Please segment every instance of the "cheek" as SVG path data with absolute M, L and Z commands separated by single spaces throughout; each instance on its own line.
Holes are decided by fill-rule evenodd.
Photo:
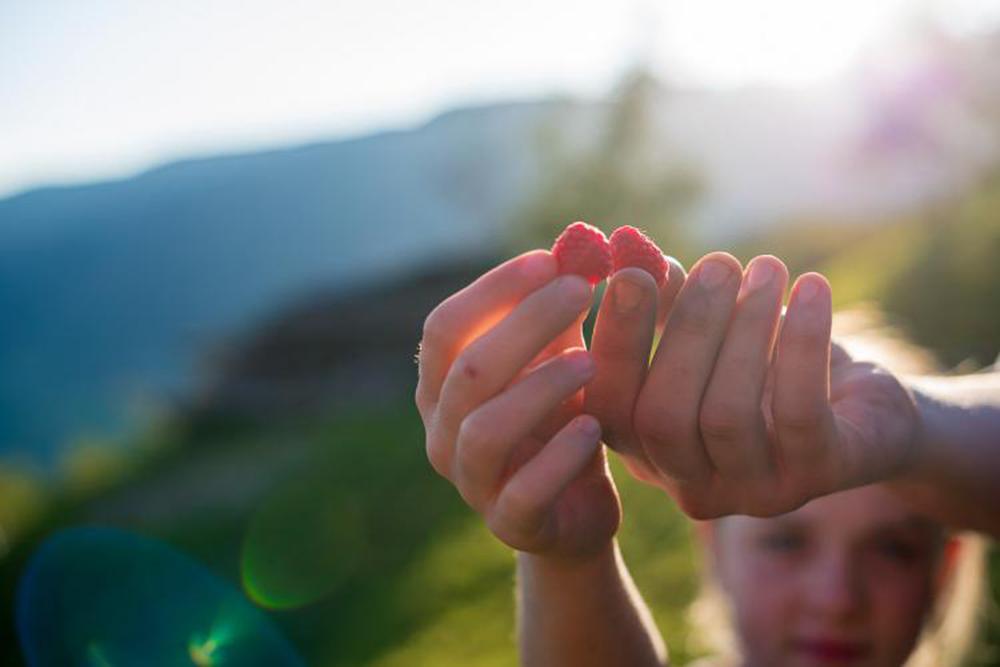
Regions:
M 895 575 L 885 575 L 871 578 L 869 583 L 871 594 L 873 636 L 880 638 L 885 653 L 901 662 L 914 647 L 932 603 L 929 578 L 918 574 L 905 574 L 899 573 Z
M 787 629 L 793 627 L 791 622 L 797 614 L 797 576 L 787 565 L 770 559 L 747 556 L 740 561 L 739 566 L 726 573 L 726 585 L 733 609 L 737 635 L 748 657 L 756 657 L 755 663 L 768 664 L 767 657 L 776 655 L 784 641 Z

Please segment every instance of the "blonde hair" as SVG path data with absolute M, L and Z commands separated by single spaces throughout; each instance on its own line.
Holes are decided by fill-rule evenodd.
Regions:
M 971 653 L 985 604 L 984 585 L 987 541 L 981 536 L 967 531 L 944 536 L 957 541 L 957 556 L 927 618 L 915 648 L 904 667 L 957 667 Z M 837 314 L 834 319 L 834 337 L 854 359 L 876 362 L 898 374 L 907 375 L 927 374 L 938 370 L 938 365 L 930 353 L 910 343 L 872 307 L 863 307 Z M 723 664 L 738 664 L 740 653 L 728 600 L 712 574 L 713 567 L 708 554 L 703 557 L 701 591 L 688 610 L 690 652 L 694 654 L 708 652 Z

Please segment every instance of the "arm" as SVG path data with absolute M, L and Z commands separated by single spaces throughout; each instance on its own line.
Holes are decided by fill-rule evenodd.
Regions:
M 644 321 L 595 329 L 593 352 L 599 370 L 588 391 L 588 411 L 603 423 L 606 443 L 621 453 L 634 476 L 665 489 L 689 515 L 702 520 L 736 513 L 767 517 L 789 511 L 816 497 L 866 484 L 887 483 L 916 508 L 948 524 L 1000 536 L 1000 484 L 1000 372 L 937 378 L 901 378 L 876 365 L 855 360 L 831 340 L 831 293 L 824 278 L 811 273 L 796 279 L 785 316 L 781 315 L 781 298 L 788 279 L 786 267 L 774 257 L 754 258 L 745 274 L 734 257 L 714 252 L 698 262 L 671 301 L 670 315 L 650 367 L 644 365 L 651 337 L 638 335 L 652 329 L 652 298 L 644 299 Z M 608 369 L 618 369 L 632 365 L 632 382 L 608 382 Z M 611 287 L 624 276 L 615 275 Z
M 590 287 L 579 277 L 556 277 L 556 263 L 550 252 L 534 251 L 504 263 L 440 304 L 427 318 L 419 356 L 420 376 L 415 399 L 426 429 L 426 452 L 434 469 L 452 483 L 498 539 L 518 551 L 521 594 L 520 624 L 525 662 L 530 665 L 660 665 L 666 651 L 613 543 L 621 518 L 621 507 L 601 441 L 600 423 L 582 409 L 583 391 L 595 372 L 590 353 L 583 349 L 582 322 L 592 298 Z
M 527 667 L 593 666 L 608 667 L 649 667 L 667 665 L 666 648 L 646 606 L 632 580 L 615 540 L 604 550 L 586 561 L 568 563 L 555 561 L 523 552 L 518 554 L 518 633 L 523 664 Z
M 913 393 L 923 425 L 923 434 L 913 462 L 908 471 L 893 484 L 894 489 L 915 507 L 957 528 L 978 530 L 1000 538 L 1000 483 L 1000 394 L 1000 372 L 950 377 L 924 377 L 910 378 L 905 381 Z

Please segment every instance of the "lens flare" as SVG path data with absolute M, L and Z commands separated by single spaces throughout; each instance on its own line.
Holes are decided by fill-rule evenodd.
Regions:
M 249 523 L 242 550 L 241 567 L 244 588 L 253 601 L 265 607 L 283 609 L 299 607 L 329 595 L 348 579 L 355 570 L 366 547 L 362 510 L 352 497 L 323 474 L 295 475 L 294 480 L 281 487 L 266 499 Z
M 304 664 L 264 613 L 254 607 L 237 590 L 188 557 L 159 542 L 117 530 L 82 526 L 58 532 L 45 541 L 32 557 L 20 581 L 17 596 L 17 630 L 26 662 L 32 667 L 78 664 L 96 667 L 140 664 L 154 667 L 170 665 L 266 665 L 298 667 Z

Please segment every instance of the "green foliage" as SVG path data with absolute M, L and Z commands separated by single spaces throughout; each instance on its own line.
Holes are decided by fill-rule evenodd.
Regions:
M 550 122 L 539 130 L 537 143 L 541 167 L 540 180 L 536 190 L 513 221 L 510 243 L 514 251 L 537 247 L 548 247 L 567 224 L 582 219 L 608 232 L 627 223 L 641 228 L 674 254 L 685 239 L 677 223 L 680 214 L 696 199 L 701 189 L 700 180 L 693 170 L 668 156 L 654 121 L 662 88 L 647 72 L 637 71 L 624 80 L 610 101 L 595 137 L 584 140 L 575 138 L 563 127 L 565 111 L 557 110 Z
M 992 363 L 1000 350 L 1000 242 L 1000 169 L 982 189 L 952 207 L 931 216 L 923 235 L 923 241 L 908 264 L 887 287 L 884 301 L 886 309 L 895 315 L 918 342 L 935 349 L 946 362 L 953 365 L 970 359 L 976 367 Z
M 312 577 L 323 595 L 313 599 L 284 598 L 270 612 L 309 663 L 330 667 L 426 664 L 464 666 L 512 665 L 516 660 L 514 629 L 514 560 L 512 552 L 493 537 L 447 482 L 433 473 L 423 452 L 423 425 L 409 404 L 339 415 L 324 423 L 284 424 L 266 432 L 233 426 L 228 435 L 217 425 L 207 431 L 174 430 L 160 449 L 171 453 L 144 467 L 120 467 L 130 477 L 113 485 L 103 483 L 88 497 L 75 486 L 45 519 L 35 538 L 21 544 L 16 558 L 5 563 L 4 607 L 12 612 L 12 584 L 37 539 L 59 526 L 93 520 L 96 511 L 107 522 L 162 539 L 186 552 L 235 585 L 253 585 L 242 567 L 251 548 L 281 584 L 291 580 L 299 593 Z M 627 512 L 620 538 L 625 556 L 677 658 L 685 659 L 684 609 L 695 592 L 694 563 L 685 521 L 663 494 L 637 484 L 615 461 L 614 466 Z M 334 562 L 333 570 L 316 569 L 293 550 L 317 552 Z M 263 541 L 254 537 L 264 515 L 266 526 L 281 528 Z M 3 664 L 17 664 L 16 647 L 8 646 L 0 656 Z M 350 512 L 351 522 L 324 521 L 342 510 Z M 294 550 L 273 547 L 286 538 Z M 268 596 L 251 596 L 268 606 Z
M 1000 169 L 967 195 L 931 208 L 914 219 L 902 219 L 878 226 L 817 264 L 833 284 L 835 306 L 842 307 L 862 301 L 873 302 L 903 328 L 914 341 L 932 350 L 949 366 L 969 360 L 976 367 L 992 363 L 1000 349 L 1000 274 Z

